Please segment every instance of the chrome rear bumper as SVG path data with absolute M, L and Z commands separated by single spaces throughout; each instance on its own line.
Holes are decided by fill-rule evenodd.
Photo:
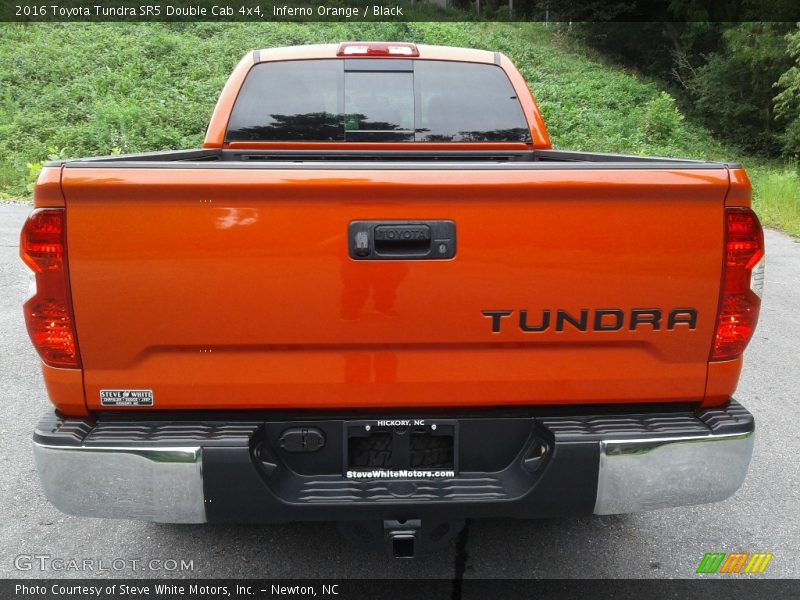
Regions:
M 717 502 L 732 496 L 743 483 L 751 458 L 754 439 L 754 429 L 744 433 L 697 436 L 686 436 L 662 439 L 600 440 L 600 461 L 595 514 L 619 514 L 645 511 L 663 508 Z
M 206 521 L 202 469 L 202 447 L 133 448 L 127 447 L 64 447 L 44 445 L 34 442 L 34 458 L 45 494 L 52 504 L 64 513 L 79 516 L 133 519 L 146 521 L 176 523 L 200 523 Z
M 34 436 L 34 457 L 46 497 L 60 510 L 70 515 L 178 523 L 313 520 L 347 520 L 367 518 L 429 517 L 446 513 L 454 518 L 503 516 L 530 518 L 568 514 L 617 514 L 720 501 L 732 495 L 744 481 L 753 450 L 754 424 L 751 414 L 733 400 L 727 407 L 697 413 L 673 412 L 552 417 L 487 415 L 460 419 L 461 454 L 474 443 L 501 453 L 500 445 L 486 444 L 484 425 L 493 433 L 518 430 L 520 445 L 506 444 L 507 457 L 495 462 L 506 467 L 475 469 L 462 460 L 457 477 L 445 480 L 418 480 L 401 493 L 396 481 L 356 481 L 342 477 L 341 432 L 344 420 L 307 421 L 324 431 L 329 443 L 334 467 L 325 473 L 317 454 L 314 472 L 280 449 L 276 435 L 297 422 L 243 421 L 139 421 L 133 422 L 64 420 L 52 414 L 42 420 Z M 531 449 L 543 443 L 548 448 L 539 464 L 530 466 Z

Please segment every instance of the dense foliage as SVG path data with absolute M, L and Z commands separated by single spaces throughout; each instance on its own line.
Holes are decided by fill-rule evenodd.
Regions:
M 735 23 L 692 22 L 686 23 L 587 23 L 578 27 L 588 42 L 603 52 L 663 81 L 673 89 L 683 111 L 718 135 L 746 149 L 769 155 L 797 156 L 800 152 L 798 87 L 800 83 L 798 68 L 800 57 L 800 26 L 790 23 Z
M 397 39 L 440 44 L 482 47 L 505 52 L 518 64 L 538 96 L 554 141 L 558 146 L 613 151 L 724 156 L 724 152 L 704 130 L 684 122 L 673 100 L 654 85 L 617 69 L 610 69 L 579 49 L 569 49 L 553 29 L 538 25 L 422 23 L 388 24 L 233 24 L 185 23 L 181 24 L 77 24 L 1 25 L 0 42 L 0 85 L 0 190 L 10 195 L 23 195 L 40 161 L 51 158 L 190 147 L 199 145 L 216 98 L 231 70 L 244 53 L 252 48 L 358 39 Z
M 232 68 L 245 52 L 252 48 L 361 39 L 390 40 L 484 48 L 504 52 L 519 66 L 539 101 L 556 147 L 597 151 L 652 154 L 742 161 L 754 177 L 759 205 L 770 210 L 769 222 L 800 233 L 800 200 L 796 174 L 780 165 L 769 165 L 742 152 L 735 144 L 721 143 L 685 109 L 674 92 L 655 79 L 610 63 L 584 45 L 566 25 L 491 23 L 342 23 L 264 24 L 255 23 L 107 24 L 0 24 L 0 108 L 0 198 L 25 198 L 44 159 L 193 147 L 200 145 L 216 98 Z M 789 113 L 798 105 L 797 71 L 787 81 L 785 100 Z M 780 197 L 771 197 L 769 189 L 780 191 Z
M 777 87 L 781 90 L 775 99 L 776 114 L 787 123 L 782 135 L 784 146 L 788 151 L 798 153 L 800 148 L 800 23 L 797 28 L 794 32 L 787 35 L 788 51 L 793 60 L 793 65 L 778 80 Z

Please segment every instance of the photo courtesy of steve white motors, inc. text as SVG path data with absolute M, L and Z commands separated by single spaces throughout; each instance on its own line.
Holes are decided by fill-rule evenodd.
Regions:
M 259 585 L 234 584 L 156 583 L 138 582 L 133 584 L 121 583 L 86 584 L 52 583 L 45 585 L 15 583 L 14 592 L 16 597 L 81 598 L 126 598 L 137 599 L 153 597 L 181 598 L 185 596 L 214 598 L 260 596 L 266 594 L 273 597 L 279 596 L 310 598 L 320 596 L 340 596 L 342 584 L 334 583 L 322 583 L 287 585 L 280 583 L 263 584 Z

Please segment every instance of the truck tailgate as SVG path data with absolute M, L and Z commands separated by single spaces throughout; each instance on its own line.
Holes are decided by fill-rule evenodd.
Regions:
M 703 398 L 720 283 L 724 199 L 728 186 L 727 169 L 495 169 L 402 167 L 204 168 L 174 168 L 64 168 L 62 182 L 66 200 L 69 272 L 88 407 L 101 409 L 100 390 L 152 390 L 154 409 L 484 406 L 587 403 L 696 401 Z M 355 261 L 348 256 L 348 224 L 355 220 L 427 220 L 450 219 L 456 226 L 457 252 L 452 260 Z M 554 322 L 542 332 L 521 331 L 518 314 L 525 310 L 529 324 L 540 324 L 545 310 L 578 316 L 587 311 L 585 331 L 568 323 L 558 332 Z M 620 328 L 599 331 L 594 322 L 597 310 L 621 311 L 625 321 Z M 666 327 L 672 309 L 696 310 L 696 323 Z M 629 323 L 636 309 L 662 312 L 660 325 Z M 498 320 L 499 332 L 487 311 L 511 312 Z

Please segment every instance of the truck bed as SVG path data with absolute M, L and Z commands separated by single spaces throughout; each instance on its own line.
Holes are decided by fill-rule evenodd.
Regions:
M 419 164 L 425 168 L 451 168 L 469 165 L 469 168 L 544 169 L 560 168 L 625 169 L 647 168 L 654 169 L 683 168 L 687 167 L 705 169 L 738 168 L 740 165 L 708 161 L 603 153 L 593 153 L 557 150 L 495 151 L 437 151 L 323 150 L 270 150 L 189 149 L 183 150 L 84 158 L 77 160 L 49 162 L 48 166 L 64 165 L 70 168 L 97 168 L 107 165 L 124 168 L 298 168 L 324 162 L 329 169 L 342 162 L 342 168 L 351 168 L 356 165 L 384 168 L 414 168 Z

